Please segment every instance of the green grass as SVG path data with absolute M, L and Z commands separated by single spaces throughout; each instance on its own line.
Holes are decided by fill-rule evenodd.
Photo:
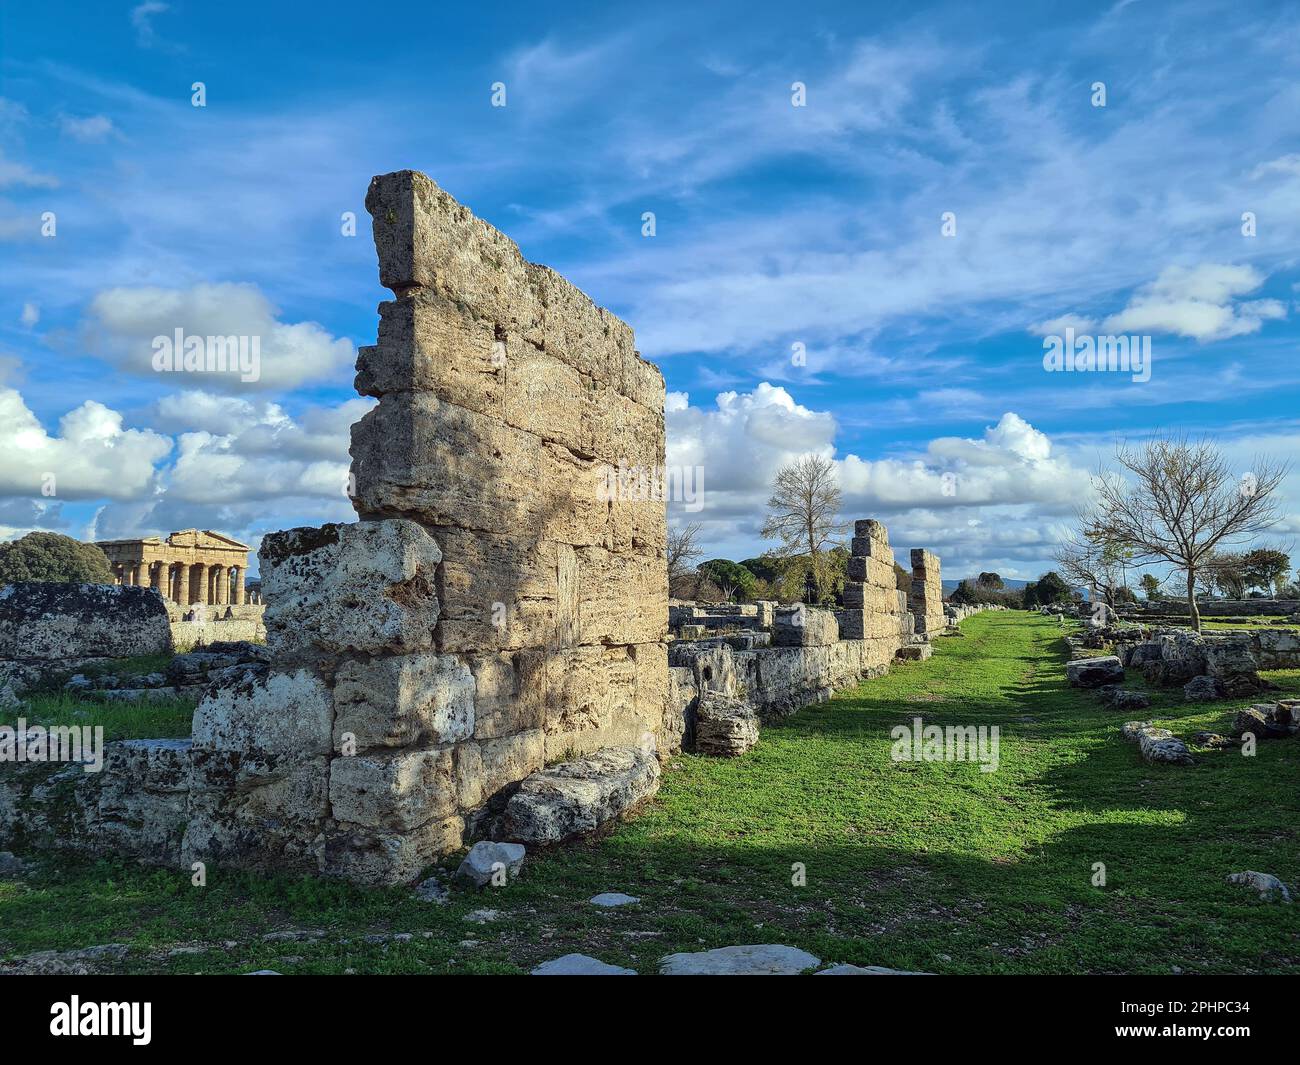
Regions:
M 123 863 L 44 858 L 36 876 L 0 883 L 0 955 L 117 941 L 137 946 L 128 969 L 173 972 L 245 972 L 262 966 L 284 972 L 516 972 L 574 950 L 651 974 L 665 953 L 744 943 L 785 941 L 827 960 L 954 973 L 1300 972 L 1300 906 L 1268 904 L 1223 878 L 1244 868 L 1272 872 L 1294 886 L 1300 869 L 1300 741 L 1262 742 L 1254 759 L 1233 751 L 1199 751 L 1194 767 L 1149 767 L 1117 734 L 1124 717 L 1063 683 L 1065 650 L 1056 621 L 1010 611 L 980 615 L 963 622 L 964 637 L 940 639 L 934 659 L 908 665 L 763 730 L 760 745 L 740 760 L 721 761 L 686 755 L 671 762 L 652 808 L 601 840 L 529 856 L 519 882 L 480 894 L 456 888 L 446 908 L 418 902 L 403 890 L 365 890 L 338 883 L 210 870 L 207 888 L 191 888 L 188 870 L 147 870 Z M 894 763 L 888 729 L 919 715 L 931 724 L 996 725 L 1001 729 L 1001 768 L 989 774 L 968 763 Z M 1148 715 L 1185 737 L 1200 728 L 1225 730 L 1238 703 L 1184 704 L 1179 689 L 1156 692 Z M 599 891 L 624 891 L 642 898 L 640 905 L 604 912 L 585 901 Z M 283 928 L 324 930 L 316 942 L 266 943 L 261 934 Z M 1286 692 L 1300 693 L 1300 670 L 1269 675 Z M 482 906 L 500 911 L 498 921 L 467 924 L 465 914 Z M 365 935 L 411 932 L 410 942 L 365 943 Z M 169 947 L 202 943 L 204 952 L 167 958 Z M 792 886 L 792 864 L 804 863 L 808 885 Z M 1106 865 L 1106 887 L 1091 884 L 1096 862 Z
M 186 738 L 190 737 L 196 700 L 184 698 L 132 701 L 96 701 L 61 692 L 52 694 L 36 694 L 27 698 L 28 708 L 23 715 L 29 724 L 52 725 L 103 726 L 105 740 L 145 738 Z

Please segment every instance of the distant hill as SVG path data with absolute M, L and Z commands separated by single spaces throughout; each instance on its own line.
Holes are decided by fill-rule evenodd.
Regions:
M 1003 578 L 1004 587 L 1009 590 L 1022 590 L 1030 581 L 1017 579 Z M 956 589 L 963 579 L 956 579 L 952 580 L 944 579 L 942 582 L 943 593 L 947 595 Z M 973 583 L 977 578 L 973 576 L 967 579 Z

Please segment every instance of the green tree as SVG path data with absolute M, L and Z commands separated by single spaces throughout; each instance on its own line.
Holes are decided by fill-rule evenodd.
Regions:
M 728 559 L 713 559 L 700 564 L 698 568 L 699 572 L 716 585 L 728 601 L 744 601 L 752 599 L 756 583 L 756 579 L 753 573 L 740 564 Z
M 1141 586 L 1146 596 L 1148 601 L 1155 601 L 1160 589 L 1160 581 L 1152 574 L 1148 573 L 1141 576 Z
M 60 534 L 48 532 L 33 532 L 15 541 L 0 544 L 0 585 L 21 581 L 72 583 L 113 584 L 114 580 L 106 555 L 97 547 Z
M 1286 581 L 1290 567 L 1290 556 L 1284 552 L 1273 549 L 1257 549 L 1244 554 L 1242 561 L 1242 574 L 1248 587 L 1260 587 L 1273 594 L 1280 585 Z
M 994 591 L 1001 590 L 1005 587 L 1003 579 L 996 572 L 981 572 L 976 579 L 977 586 L 983 589 Z

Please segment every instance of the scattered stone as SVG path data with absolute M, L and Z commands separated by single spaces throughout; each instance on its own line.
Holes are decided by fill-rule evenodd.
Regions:
M 1124 739 L 1138 743 L 1141 755 L 1147 761 L 1153 763 L 1180 764 L 1184 765 L 1192 763 L 1192 757 L 1185 743 L 1176 737 L 1167 729 L 1154 727 L 1148 722 L 1135 722 L 1126 722 L 1121 731 Z
M 1217 678 L 1207 675 L 1201 675 L 1192 679 L 1184 685 L 1183 690 L 1185 701 L 1211 701 L 1220 699 L 1224 697 L 1222 685 Z
M 0 851 L 0 877 L 11 878 L 18 878 L 24 876 L 28 870 L 28 864 L 9 851 Z
M 504 871 L 508 880 L 517 877 L 526 855 L 526 849 L 522 844 L 481 841 L 473 845 L 457 870 L 456 877 L 467 880 L 482 888 L 492 883 L 494 875 Z
M 1106 685 L 1098 690 L 1103 704 L 1118 710 L 1133 710 L 1146 709 L 1151 705 L 1149 696 L 1142 692 L 1116 685 Z
M 879 966 L 868 966 L 864 967 L 847 964 L 837 964 L 813 974 L 817 976 L 831 975 L 934 975 L 929 973 L 911 971 L 897 970 Z
M 1078 687 L 1096 688 L 1109 684 L 1123 683 L 1124 677 L 1124 668 L 1117 656 L 1111 656 L 1077 659 L 1067 664 L 1067 678 L 1070 685 Z
M 592 897 L 589 902 L 598 906 L 609 908 L 619 907 L 639 903 L 641 899 L 619 892 L 605 892 Z
M 1243 736 L 1248 733 L 1254 734 L 1257 740 L 1286 738 L 1292 734 L 1292 727 L 1277 720 L 1277 708 L 1269 704 L 1257 704 L 1251 707 L 1237 711 L 1234 722 L 1234 732 L 1238 735 Z M 1290 721 L 1290 710 L 1286 716 Z
M 590 832 L 625 815 L 657 791 L 660 779 L 659 761 L 652 750 L 629 746 L 605 748 L 583 758 L 538 771 L 524 779 L 506 806 L 502 835 L 527 842 L 554 843 Z
M 696 749 L 699 753 L 722 757 L 734 757 L 743 754 L 757 743 L 759 738 L 759 721 L 756 709 L 742 700 L 730 697 L 718 691 L 707 690 L 700 694 L 696 716 Z
M 1285 903 L 1291 903 L 1291 897 L 1287 888 L 1277 877 L 1270 874 L 1247 870 L 1243 872 L 1231 874 L 1227 877 L 1227 882 L 1247 886 L 1259 892 L 1260 898 L 1266 901 L 1274 901 L 1279 899 Z
M 579 953 L 572 953 L 543 963 L 531 970 L 531 975 L 637 975 L 636 971 L 602 962 L 595 958 Z
M 450 893 L 447 887 L 436 877 L 430 877 L 417 885 L 414 891 L 414 897 L 422 901 L 429 902 L 439 905 L 446 905 L 450 900 Z
M 1192 735 L 1192 741 L 1198 746 L 1218 749 L 1237 746 L 1239 742 L 1214 732 L 1204 731 L 1198 731 Z
M 482 924 L 493 922 L 500 916 L 500 911 L 494 909 L 484 908 L 471 911 L 464 916 L 463 920 L 473 923 Z
M 800 949 L 778 944 L 732 946 L 699 952 L 676 953 L 661 959 L 659 970 L 662 975 L 795 975 L 821 965 L 820 959 Z
M 95 687 L 95 682 L 81 673 L 77 673 L 70 677 L 64 685 L 64 690 L 73 692 L 89 690 Z
M 0 963 L 0 972 L 7 972 L 30 975 L 92 975 L 124 959 L 131 949 L 125 944 L 112 943 L 64 951 L 42 951 L 22 956 Z

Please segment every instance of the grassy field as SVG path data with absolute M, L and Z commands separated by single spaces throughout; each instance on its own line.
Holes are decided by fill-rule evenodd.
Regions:
M 1224 878 L 1245 868 L 1274 873 L 1293 888 L 1300 876 L 1300 741 L 1265 741 L 1253 759 L 1234 751 L 1200 751 L 1192 767 L 1149 767 L 1117 734 L 1125 715 L 1102 708 L 1094 696 L 1064 686 L 1064 648 L 1056 621 L 1021 613 L 990 613 L 963 622 L 964 636 L 942 639 L 932 660 L 908 665 L 764 730 L 759 746 L 738 761 L 676 758 L 651 809 L 601 840 L 528 857 L 520 881 L 481 893 L 455 888 L 448 906 L 420 902 L 404 890 L 364 890 L 336 883 L 210 871 L 207 888 L 190 887 L 189 870 L 148 870 L 117 863 L 42 859 L 35 875 L 0 883 L 0 957 L 119 941 L 132 945 L 127 971 L 204 972 L 517 972 L 574 950 L 651 974 L 664 954 L 742 943 L 784 942 L 805 948 L 824 960 L 950 973 L 1039 973 L 1300 972 L 1300 905 L 1268 904 Z M 1000 769 L 987 774 L 971 763 L 895 763 L 888 730 L 916 716 L 930 724 L 997 725 L 1001 731 Z M 1238 703 L 1184 704 L 1176 690 L 1156 693 L 1150 716 L 1184 737 L 1201 728 L 1225 730 Z M 586 901 L 603 890 L 640 896 L 639 904 L 607 912 Z M 1300 693 L 1300 670 L 1269 674 L 1288 693 Z M 1106 885 L 1093 886 L 1094 863 L 1105 863 Z M 795 862 L 806 868 L 806 886 L 791 884 Z M 275 932 L 301 932 L 295 939 L 263 940 Z

